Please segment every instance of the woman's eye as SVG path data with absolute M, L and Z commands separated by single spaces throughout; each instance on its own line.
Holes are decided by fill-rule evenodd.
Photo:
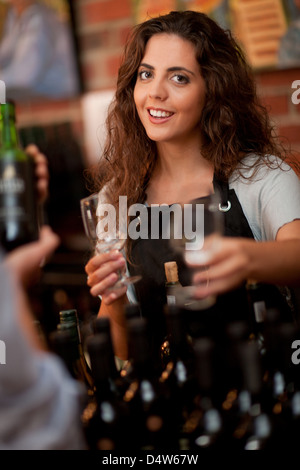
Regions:
M 140 71 L 139 74 L 138 73 L 140 79 L 142 80 L 146 80 L 150 78 L 151 76 L 151 72 L 149 71 Z
M 176 83 L 181 84 L 185 84 L 189 82 L 189 80 L 186 76 L 179 74 L 177 74 L 173 76 L 172 79 Z

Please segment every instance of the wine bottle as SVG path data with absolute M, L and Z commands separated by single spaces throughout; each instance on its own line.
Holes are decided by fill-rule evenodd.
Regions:
M 255 342 L 245 342 L 240 349 L 241 366 L 243 381 L 243 389 L 239 392 L 240 415 L 239 423 L 233 434 L 233 447 L 237 446 L 238 450 L 261 450 L 270 448 L 272 443 L 273 429 L 273 425 L 271 417 L 265 408 L 265 397 L 262 362 L 258 344 Z
M 267 392 L 266 401 L 266 408 L 270 415 L 273 425 L 273 437 L 272 441 L 274 446 L 289 444 L 290 439 L 293 439 L 290 433 L 292 423 L 298 422 L 298 415 L 297 406 L 298 400 L 297 396 L 299 382 L 298 373 L 292 361 L 291 354 L 291 347 L 295 339 L 299 337 L 298 330 L 294 324 L 286 322 L 277 323 L 276 329 L 272 327 L 273 343 L 272 355 L 268 350 L 267 359 L 267 372 L 265 375 L 265 384 Z
M 114 349 L 112 340 L 110 318 L 108 317 L 96 317 L 93 323 L 93 329 L 95 334 L 101 334 L 99 333 L 106 335 L 108 344 L 107 349 L 108 347 L 108 353 L 107 353 L 110 358 L 111 365 L 110 368 L 112 374 L 114 378 L 117 378 L 119 375 L 116 365 L 114 353 Z
M 127 328 L 129 323 L 130 325 L 131 320 L 133 320 L 137 318 L 141 318 L 140 304 L 138 303 L 127 303 L 124 308 L 125 321 Z M 132 379 L 133 368 L 130 359 L 129 359 L 122 361 L 120 368 L 120 375 L 122 379 L 124 384 L 127 384 L 127 386 L 131 383 Z
M 167 303 L 168 305 L 177 303 L 176 296 L 177 296 L 176 292 L 181 288 L 182 288 L 180 281 L 179 283 L 178 270 L 177 264 L 175 261 L 165 262 L 164 265 L 166 280 L 165 285 L 166 289 Z
M 192 339 L 187 333 L 182 310 L 177 304 L 170 304 L 166 309 L 166 323 L 168 334 L 168 355 L 162 344 L 162 350 L 164 354 L 162 358 L 164 366 L 163 370 L 160 376 L 160 383 L 162 384 L 163 392 L 173 411 L 172 414 L 173 424 L 177 429 L 177 433 L 179 437 L 179 445 L 182 450 L 187 446 L 186 438 L 183 426 L 193 405 L 193 399 L 195 395 L 196 381 L 194 373 L 194 354 L 193 350 Z
M 249 315 L 249 322 L 251 330 L 250 338 L 257 341 L 262 354 L 265 352 L 265 331 L 264 331 L 267 307 L 262 286 L 263 285 L 258 282 L 249 278 L 246 283 L 246 287 L 248 299 Z
M 132 445 L 135 450 L 165 450 L 175 446 L 174 440 L 176 440 L 175 431 L 171 424 L 172 410 L 168 402 L 163 395 L 156 372 L 151 351 L 147 320 L 143 318 L 137 318 L 131 320 L 128 325 L 128 345 L 129 355 L 132 366 L 132 380 L 124 395 L 124 401 L 128 403 L 131 419 L 131 425 L 130 432 L 132 436 Z
M 96 318 L 93 323 L 93 329 L 95 335 L 100 334 L 106 336 L 107 342 L 107 350 L 106 354 L 109 358 L 110 362 L 110 372 L 112 380 L 112 385 L 115 389 L 115 393 L 119 395 L 120 399 L 122 397 L 125 391 L 126 386 L 126 382 L 123 377 L 121 377 L 120 371 L 117 366 L 117 363 L 115 355 L 111 332 L 111 322 L 109 317 L 101 317 Z
M 86 360 L 83 350 L 81 339 L 78 317 L 76 309 L 71 309 L 67 310 L 59 311 L 60 322 L 57 326 L 57 330 L 51 334 L 51 340 L 53 345 L 55 345 L 57 353 L 62 356 L 65 361 L 71 375 L 76 379 L 85 384 L 89 396 L 92 396 L 94 391 L 94 384 L 90 368 Z M 67 332 L 69 335 L 60 335 L 61 332 Z
M 141 315 L 139 303 L 129 303 L 125 305 L 125 309 L 124 311 L 125 315 L 126 323 L 132 319 L 141 317 Z
M 91 450 L 128 450 L 131 437 L 128 433 L 128 423 L 129 417 L 126 404 L 120 398 L 114 386 L 114 370 L 111 369 L 112 364 L 111 359 L 110 342 L 107 334 L 97 332 L 94 336 L 90 336 L 87 340 L 87 348 L 91 362 L 91 366 L 95 387 L 95 401 L 90 404 L 84 423 L 84 428 L 87 441 Z
M 224 431 L 223 419 L 218 404 L 218 394 L 215 386 L 216 382 L 216 368 L 215 343 L 211 338 L 202 337 L 194 341 L 195 367 L 195 373 L 197 380 L 197 387 L 198 393 L 194 401 L 195 405 L 194 409 L 190 414 L 185 426 L 189 440 L 190 450 L 193 450 L 221 448 L 225 445 L 223 441 Z
M 1 244 L 4 250 L 9 251 L 20 245 L 37 240 L 39 233 L 38 220 L 37 197 L 35 190 L 34 163 L 32 158 L 26 154 L 20 146 L 16 124 L 15 107 L 13 103 L 8 103 L 0 105 L 0 175 L 0 234 Z

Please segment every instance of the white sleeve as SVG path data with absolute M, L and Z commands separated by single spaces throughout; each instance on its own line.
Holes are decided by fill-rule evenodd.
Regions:
M 294 171 L 286 165 L 283 165 L 283 169 L 273 170 L 269 171 L 261 190 L 261 209 L 262 233 L 267 240 L 275 240 L 278 230 L 284 225 L 300 218 L 300 180 Z
M 69 376 L 68 372 L 59 358 L 49 353 L 39 352 L 33 349 L 21 329 L 17 319 L 18 305 L 16 299 L 16 292 L 17 286 L 5 266 L 1 262 L 0 267 L 0 339 L 5 346 L 5 356 L 0 364 L 0 449 L 15 450 L 45 450 L 68 449 L 85 449 L 85 443 L 80 422 L 80 415 L 82 406 L 83 390 L 79 384 Z
M 270 168 L 265 165 L 261 167 L 253 179 L 246 179 L 241 177 L 233 178 L 229 186 L 234 189 L 238 198 L 255 239 L 259 241 L 275 240 L 278 230 L 284 225 L 295 220 L 300 218 L 300 181 L 298 176 L 289 165 L 282 163 L 280 168 L 276 167 Z M 249 172 L 246 176 L 250 176 L 251 170 Z

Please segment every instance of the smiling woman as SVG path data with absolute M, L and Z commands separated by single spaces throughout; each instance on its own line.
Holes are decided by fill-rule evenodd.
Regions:
M 221 331 L 228 321 L 245 319 L 247 310 L 245 282 L 249 278 L 268 283 L 300 280 L 300 270 L 295 267 L 295 259 L 300 259 L 295 244 L 300 244 L 300 181 L 293 171 L 285 162 L 286 151 L 278 142 L 266 110 L 258 101 L 254 78 L 242 52 L 230 33 L 225 31 L 206 15 L 192 11 L 178 11 L 146 21 L 135 27 L 125 50 L 119 73 L 116 94 L 107 118 L 107 137 L 102 158 L 92 172 L 94 191 L 100 191 L 100 201 L 107 202 L 118 208 L 119 196 L 126 196 L 128 207 L 141 203 L 149 213 L 148 221 L 152 224 L 152 208 L 158 205 L 186 204 L 194 200 L 207 205 L 209 193 L 220 193 L 220 212 L 224 207 L 225 237 L 221 252 L 203 266 L 199 265 L 197 294 L 200 298 L 212 294 L 219 295 L 212 316 L 216 330 Z M 120 261 L 113 252 L 93 257 L 87 264 L 88 283 L 94 296 L 102 295 L 100 315 L 110 315 L 116 354 L 123 359 L 127 358 L 126 324 L 124 317 L 124 306 L 129 301 L 139 301 L 141 314 L 148 319 L 154 347 L 158 347 L 165 332 L 163 310 L 166 300 L 164 262 L 177 260 L 176 254 L 163 239 L 134 240 L 127 237 L 125 249 L 128 269 L 132 275 L 141 274 L 143 280 L 134 285 L 134 290 L 113 290 L 115 279 L 112 274 L 116 272 Z M 292 314 L 274 285 L 271 300 L 282 306 L 288 315 Z M 179 263 L 179 280 L 183 286 L 186 282 L 187 266 Z M 287 249 L 296 256 L 277 256 Z M 201 278 L 204 272 L 206 277 L 204 284 Z

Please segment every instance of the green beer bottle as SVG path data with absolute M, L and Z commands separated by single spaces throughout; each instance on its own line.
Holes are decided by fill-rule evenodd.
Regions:
M 4 250 L 9 251 L 20 245 L 36 240 L 38 237 L 38 224 L 37 207 L 34 176 L 34 163 L 31 157 L 24 152 L 19 144 L 18 133 L 16 128 L 15 107 L 13 103 L 0 104 L 0 241 Z

